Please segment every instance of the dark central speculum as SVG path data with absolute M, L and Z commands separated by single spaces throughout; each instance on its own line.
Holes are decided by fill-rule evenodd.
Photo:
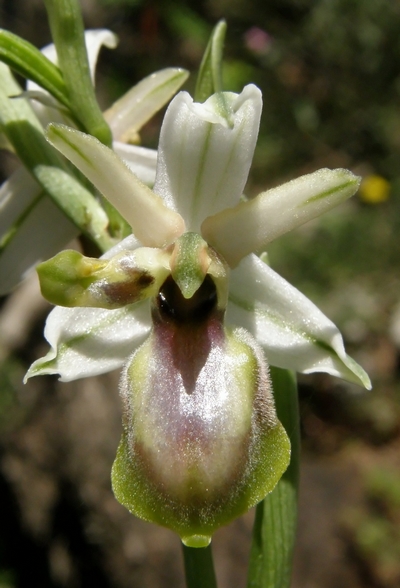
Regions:
M 178 323 L 194 323 L 203 321 L 216 309 L 217 303 L 217 294 L 215 284 L 210 276 L 206 275 L 205 279 L 199 288 L 190 299 L 185 299 L 176 283 L 170 275 L 162 286 L 156 299 L 156 302 L 161 318 L 174 321 Z

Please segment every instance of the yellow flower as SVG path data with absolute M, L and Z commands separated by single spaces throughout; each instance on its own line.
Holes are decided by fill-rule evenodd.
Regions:
M 359 196 L 362 201 L 371 204 L 379 204 L 388 200 L 390 191 L 390 183 L 386 179 L 379 175 L 373 174 L 368 176 L 362 181 L 359 192 Z

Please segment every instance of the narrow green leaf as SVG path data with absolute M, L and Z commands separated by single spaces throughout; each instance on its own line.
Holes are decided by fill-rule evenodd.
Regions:
M 211 545 L 205 548 L 194 548 L 188 547 L 182 544 L 183 550 L 185 568 L 186 582 L 187 588 L 217 588 L 217 583 L 214 568 L 212 554 Z
M 56 47 L 59 66 L 63 76 L 67 90 L 73 115 L 80 121 L 84 129 L 90 134 L 96 137 L 104 144 L 111 146 L 112 138 L 110 129 L 105 121 L 97 101 L 91 79 L 84 35 L 84 29 L 79 0 L 44 0 L 54 43 Z
M 8 31 L 0 30 L 0 60 L 7 64 L 9 67 L 27 79 L 32 80 L 48 92 L 61 103 L 69 109 L 70 105 L 65 84 L 61 72 L 57 66 L 48 59 L 35 47 L 27 41 Z
M 113 243 L 107 231 L 108 223 L 108 217 L 95 198 L 77 179 L 73 177 L 67 165 L 45 139 L 41 125 L 26 99 L 12 99 L 8 97 L 21 93 L 21 89 L 14 79 L 8 67 L 0 62 L 0 126 L 10 142 L 19 158 L 40 184 L 52 198 L 57 205 L 76 226 L 89 237 L 104 251 L 111 247 Z
M 194 97 L 196 102 L 203 102 L 213 94 L 218 93 L 223 91 L 222 78 L 222 58 L 223 46 L 227 27 L 225 21 L 221 20 L 216 26 L 213 31 L 203 57 L 199 70 Z
M 250 558 L 248 580 L 248 588 L 290 588 L 293 554 L 296 536 L 300 441 L 297 389 L 295 376 L 292 372 L 273 367 L 271 371 L 277 413 L 291 440 L 291 461 L 288 468 L 275 488 L 257 507 Z

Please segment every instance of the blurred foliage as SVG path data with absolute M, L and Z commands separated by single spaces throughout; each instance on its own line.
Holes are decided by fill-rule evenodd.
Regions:
M 394 514 L 400 515 L 400 472 L 381 468 L 377 468 L 368 473 L 366 482 L 367 490 L 370 499 L 388 509 Z
M 360 561 L 367 571 L 370 579 L 374 585 L 388 588 L 397 587 L 400 582 L 400 561 L 399 557 L 400 549 L 400 476 L 398 472 L 382 468 L 374 468 L 365 475 L 366 501 L 364 508 L 358 508 L 348 512 L 344 526 L 352 538 L 353 546 Z
M 11 572 L 5 571 L 1 571 L 0 569 L 0 588 L 14 588 L 15 584 L 14 583 L 14 576 Z
M 21 394 L 23 386 L 22 382 L 25 371 L 24 367 L 18 359 L 11 356 L 2 359 L 0 362 L 0 388 L 1 392 L 0 397 L 0 441 L 2 436 L 10 432 L 20 426 L 30 408 L 20 400 L 25 396 Z

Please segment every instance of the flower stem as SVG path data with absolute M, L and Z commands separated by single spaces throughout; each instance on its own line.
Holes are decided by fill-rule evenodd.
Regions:
M 271 374 L 278 417 L 287 431 L 291 441 L 291 460 L 290 465 L 273 491 L 257 506 L 256 513 L 250 559 L 248 579 L 248 588 L 290 588 L 292 560 L 296 534 L 300 444 L 297 389 L 295 375 L 289 371 L 271 367 Z
M 84 130 L 95 137 L 108 146 L 112 145 L 112 138 L 110 129 L 103 117 L 95 95 L 93 84 L 90 75 L 90 71 L 84 35 L 84 28 L 80 5 L 78 0 L 44 0 L 53 39 L 57 52 L 58 62 L 66 86 L 73 115 L 81 122 Z
M 213 562 L 211 546 L 204 548 L 194 548 L 188 547 L 182 544 L 183 550 L 187 588 L 217 588 L 217 585 Z

